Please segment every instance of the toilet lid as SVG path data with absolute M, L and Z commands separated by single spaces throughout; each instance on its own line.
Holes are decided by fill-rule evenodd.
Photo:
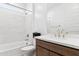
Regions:
M 33 46 L 28 46 L 21 48 L 21 50 L 34 50 L 36 48 Z

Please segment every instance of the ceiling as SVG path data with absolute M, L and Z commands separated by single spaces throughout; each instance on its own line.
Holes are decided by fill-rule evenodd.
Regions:
M 47 9 L 50 10 L 54 8 L 56 8 L 62 4 L 64 3 L 48 3 L 47 5 Z

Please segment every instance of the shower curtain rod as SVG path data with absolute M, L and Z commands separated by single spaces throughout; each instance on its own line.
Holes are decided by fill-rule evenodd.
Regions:
M 33 12 L 30 10 L 28 10 L 18 6 L 13 5 L 9 3 L 5 3 L 5 4 L 18 8 L 26 11 Z

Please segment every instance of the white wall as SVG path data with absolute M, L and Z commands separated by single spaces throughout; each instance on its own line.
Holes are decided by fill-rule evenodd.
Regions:
M 55 5 L 49 10 L 48 11 L 48 31 L 52 33 L 53 32 L 54 32 L 56 28 L 55 27 L 55 26 L 62 25 L 62 27 L 66 30 L 64 31 L 68 31 L 70 33 L 78 33 L 79 35 L 79 4 L 75 3 L 76 4 L 72 3 L 67 4 L 69 3 L 67 3 L 63 4 L 65 3 L 61 4 L 63 3 L 60 4 L 55 6 Z
M 16 8 L 15 10 L 11 10 L 1 6 L 0 9 L 0 44 L 4 44 L 18 41 L 22 41 L 24 38 L 24 24 L 25 26 L 24 21 L 25 17 L 24 12 L 16 11 Z
M 22 8 L 26 9 L 26 5 L 28 4 L 25 3 L 9 3 L 11 4 Z
M 0 4 L 0 51 L 4 50 L 2 53 L 0 52 L 0 55 L 22 55 L 18 53 L 22 52 L 20 51 L 19 47 L 21 47 L 26 46 L 21 44 L 20 46 L 17 42 L 22 42 L 26 39 L 28 38 L 26 37 L 28 33 L 29 35 L 30 33 L 30 38 L 29 36 L 30 40 L 29 42 L 33 40 L 31 39 L 32 37 L 32 13 L 28 13 L 26 16 L 24 11 L 14 7 L 3 4 Z M 30 5 L 29 9 L 33 8 L 31 6 Z M 29 6 L 25 6 L 26 8 Z M 25 41 L 24 43 L 26 43 Z M 8 50 L 9 49 L 11 50 Z
M 12 42 L 19 41 L 27 39 L 26 35 L 27 36 L 28 33 L 30 36 L 31 39 L 32 37 L 32 18 L 33 20 L 32 12 L 28 12 L 26 16 L 24 11 L 14 7 L 3 4 L 1 5 L 0 3 L 0 44 L 5 44 L 10 42 L 11 43 Z M 32 10 L 32 4 L 31 3 L 26 6 L 25 4 L 24 4 L 26 8 L 28 8 L 30 10 Z M 28 7 L 29 5 L 29 8 Z M 11 8 L 8 8 L 9 7 Z
M 41 3 L 37 3 L 35 4 L 34 5 L 34 32 L 38 32 L 42 34 L 47 34 L 46 22 L 47 18 L 46 19 L 47 15 L 47 9 L 46 4 Z
M 32 12 L 27 12 L 27 14 L 25 20 L 25 39 L 29 39 L 28 44 L 32 44 L 33 42 L 33 27 L 32 29 L 33 26 L 33 4 L 31 3 L 27 3 L 26 8 L 28 10 L 32 11 Z M 27 37 L 27 34 L 29 34 L 29 37 Z

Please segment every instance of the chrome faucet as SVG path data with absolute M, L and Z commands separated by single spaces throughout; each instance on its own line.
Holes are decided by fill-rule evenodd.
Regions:
M 56 32 L 55 37 L 62 38 L 60 37 L 64 38 L 66 33 L 67 35 L 68 33 L 69 32 L 65 32 L 65 31 L 61 25 L 58 25 L 57 28 L 57 32 L 56 30 L 57 34 Z

